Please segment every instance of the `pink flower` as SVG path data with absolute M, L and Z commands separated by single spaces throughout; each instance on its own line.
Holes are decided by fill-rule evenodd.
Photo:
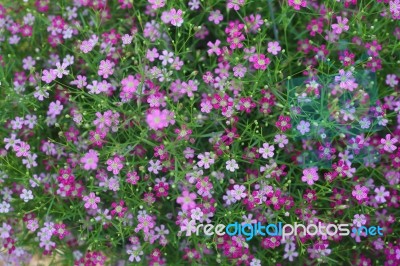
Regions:
M 118 215 L 119 218 L 122 218 L 125 214 L 126 210 L 127 212 L 127 207 L 124 207 L 125 203 L 122 199 L 118 204 L 115 202 L 113 202 L 111 206 L 112 206 L 113 210 L 111 212 L 112 216 Z
M 352 192 L 352 196 L 358 200 L 360 202 L 367 199 L 368 198 L 367 194 L 369 190 L 368 188 L 364 186 L 356 185 L 353 191 Z
M 339 71 L 339 75 L 337 76 L 335 76 L 335 82 L 338 82 L 340 88 L 346 89 L 350 91 L 352 91 L 358 87 L 358 85 L 351 71 L 345 71 L 344 69 L 340 69 Z
M 383 147 L 384 150 L 390 153 L 394 152 L 397 148 L 394 144 L 395 144 L 399 141 L 395 138 L 391 138 L 391 136 L 392 135 L 388 134 L 386 135 L 386 139 L 382 138 L 381 140 L 381 144 L 385 145 Z
M 170 14 L 171 18 L 170 23 L 174 26 L 179 27 L 183 24 L 183 20 L 182 16 L 183 12 L 181 9 L 175 10 L 174 8 L 170 10 Z
M 207 44 L 208 48 L 209 47 L 211 48 L 207 50 L 208 55 L 211 56 L 214 52 L 216 55 L 220 55 L 221 53 L 221 48 L 220 50 L 219 46 L 221 43 L 221 41 L 217 39 L 214 44 L 210 40 Z
M 112 171 L 114 175 L 120 174 L 119 173 L 120 171 L 123 167 L 122 161 L 119 156 L 114 156 L 114 158 L 110 159 L 107 160 L 107 165 L 108 165 L 107 169 L 108 171 Z
M 29 154 L 30 146 L 30 145 L 24 142 L 19 143 L 21 144 L 17 144 L 13 147 L 17 157 L 21 157 L 21 156 L 25 157 Z
M 209 169 L 212 164 L 214 164 L 214 160 L 213 158 L 214 156 L 209 152 L 205 152 L 204 154 L 200 154 L 196 157 L 200 160 L 197 163 L 197 164 L 199 167 L 203 167 L 205 169 Z
M 218 25 L 223 19 L 223 15 L 221 14 L 220 10 L 215 10 L 217 11 L 211 11 L 209 16 L 208 19 L 211 22 L 213 22 Z
M 349 26 L 347 25 L 348 21 L 348 19 L 347 18 L 343 18 L 340 16 L 339 16 L 335 19 L 337 19 L 337 24 L 332 24 L 332 28 L 333 32 L 337 34 L 341 34 L 343 31 L 347 31 L 349 30 Z
M 56 75 L 55 70 L 51 69 L 49 70 L 45 70 L 43 71 L 41 80 L 44 81 L 49 84 L 50 83 L 56 79 Z
M 194 208 L 196 205 L 195 201 L 194 201 L 196 198 L 197 197 L 195 193 L 190 193 L 190 192 L 186 190 L 182 192 L 182 196 L 179 196 L 177 199 L 177 203 L 180 204 L 183 211 L 187 211 Z
M 361 215 L 357 214 L 354 215 L 353 224 L 354 226 L 359 227 L 365 225 L 367 221 L 366 216 L 362 214 Z
M 114 68 L 114 63 L 107 59 L 106 60 L 102 60 L 100 63 L 99 69 L 98 71 L 98 75 L 102 76 L 103 78 L 107 78 L 111 75 L 112 75 L 114 71 L 113 66 Z
M 156 48 L 152 48 L 154 49 L 148 49 L 146 54 L 146 58 L 151 62 L 154 62 L 156 58 L 157 59 L 159 56 L 159 54 Z
M 140 231 L 141 230 L 143 230 L 143 232 L 147 233 L 151 230 L 150 229 L 154 228 L 155 224 L 151 216 L 146 214 L 147 215 L 140 216 L 138 217 L 138 221 L 139 223 L 135 229 L 134 230 L 136 233 Z
M 396 20 L 400 20 L 400 0 L 394 0 L 389 2 L 389 9 L 391 13 L 393 19 Z
M 259 54 L 257 55 L 253 55 L 250 59 L 249 61 L 253 63 L 253 67 L 256 69 L 258 69 L 265 70 L 270 63 L 270 59 L 263 54 Z
M 312 168 L 307 168 L 303 170 L 303 175 L 301 179 L 301 180 L 309 185 L 313 185 L 315 181 L 316 182 L 319 179 L 317 170 L 319 169 L 316 167 L 310 167 Z
M 129 76 L 123 79 L 122 79 L 121 83 L 122 87 L 122 90 L 131 93 L 135 93 L 139 84 L 140 84 L 139 80 L 135 79 L 135 77 L 131 75 L 129 75 Z
M 227 4 L 227 8 L 230 9 L 235 9 L 233 10 L 237 11 L 241 8 L 240 7 L 244 5 L 245 1 L 246 0 L 228 0 Z
M 85 40 L 81 43 L 80 48 L 80 50 L 84 53 L 86 54 L 87 53 L 91 51 L 94 47 L 94 45 L 92 41 L 90 40 Z
M 387 191 L 386 191 L 384 186 L 380 186 L 379 188 L 375 188 L 374 193 L 375 191 L 376 195 L 375 198 L 376 202 L 381 203 L 385 203 L 386 201 L 385 197 L 389 197 L 390 195 L 391 194 Z
M 173 52 L 168 52 L 167 50 L 163 50 L 161 56 L 160 54 L 158 58 L 161 62 L 162 60 L 162 65 L 165 66 L 169 63 L 170 64 L 172 64 L 174 61 L 173 56 L 174 56 Z
M 94 150 L 90 149 L 88 153 L 87 153 L 81 158 L 80 162 L 85 165 L 82 167 L 86 170 L 94 170 L 97 168 L 98 158 L 98 152 Z
M 59 100 L 54 101 L 56 102 L 51 102 L 49 106 L 49 109 L 47 113 L 48 116 L 55 117 L 59 115 L 63 109 L 63 106 Z
M 172 16 L 170 11 L 163 11 L 161 16 L 161 20 L 166 24 L 169 24 L 171 22 Z
M 305 0 L 288 0 L 289 7 L 290 6 L 291 6 L 296 10 L 300 10 L 300 7 L 306 7 L 307 3 L 307 1 Z
M 278 42 L 276 41 L 272 42 L 270 42 L 268 43 L 268 47 L 267 51 L 270 53 L 274 55 L 277 55 L 281 50 L 281 48 Z
M 151 4 L 151 8 L 155 10 L 165 6 L 165 1 L 163 0 L 149 0 L 147 1 Z
M 55 224 L 54 227 L 54 232 L 53 234 L 57 236 L 57 234 L 60 240 L 64 238 L 66 236 L 70 234 L 70 232 L 64 228 L 66 228 L 66 225 L 62 223 L 60 224 Z
M 148 167 L 148 171 L 149 171 L 155 174 L 158 174 L 161 169 L 162 169 L 161 162 L 160 160 L 155 160 L 157 161 L 151 160 L 149 162 L 150 166 Z
M 246 191 L 246 187 L 243 185 L 241 185 L 235 184 L 230 192 L 233 197 L 237 200 L 240 200 L 246 197 L 247 195 L 245 191 Z
M 274 140 L 275 144 L 276 142 L 280 148 L 282 148 L 286 145 L 287 145 L 289 141 L 288 140 L 286 136 L 282 134 L 279 134 L 275 136 Z
M 226 163 L 226 169 L 230 171 L 231 172 L 235 172 L 238 168 L 239 170 L 239 167 L 235 159 L 231 159 L 233 160 L 228 160 Z
M 97 117 L 93 122 L 97 129 L 105 129 L 111 127 L 112 123 L 111 117 L 112 115 L 112 111 L 110 110 L 108 111 L 107 111 L 103 114 L 99 113 L 101 112 L 96 112 L 96 115 Z
M 126 181 L 131 184 L 134 185 L 136 185 L 140 178 L 137 173 L 138 172 L 132 171 L 130 172 L 128 172 L 127 175 Z
M 168 121 L 167 119 L 168 111 L 166 110 L 161 111 L 160 109 L 153 109 L 149 111 L 146 117 L 146 121 L 149 127 L 154 130 L 158 130 L 164 128 L 168 126 Z
M 266 159 L 274 156 L 274 146 L 272 145 L 267 144 L 269 143 L 264 143 L 262 148 L 259 148 L 258 152 L 263 155 L 261 156 Z
M 83 201 L 85 201 L 84 207 L 87 209 L 92 209 L 96 210 L 97 208 L 97 203 L 101 202 L 100 201 L 100 197 L 96 197 L 95 193 L 92 192 L 88 195 L 90 196 L 85 196 L 83 197 Z

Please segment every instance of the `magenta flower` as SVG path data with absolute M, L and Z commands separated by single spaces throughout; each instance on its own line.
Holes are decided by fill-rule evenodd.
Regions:
M 250 57 L 249 61 L 253 63 L 253 67 L 256 69 L 258 69 L 265 70 L 270 63 L 270 59 L 263 54 L 257 54 L 259 55 L 254 55 L 251 57 Z
M 59 237 L 60 240 L 64 238 L 66 236 L 70 234 L 70 233 L 66 228 L 65 230 L 66 226 L 64 223 L 60 223 L 62 224 L 55 224 L 54 227 L 54 232 L 53 234 Z
M 113 210 L 111 212 L 112 216 L 113 216 L 117 215 L 120 219 L 121 218 L 125 215 L 126 210 L 127 212 L 127 207 L 124 207 L 125 203 L 122 199 L 118 204 L 115 202 L 113 202 L 111 206 L 112 206 Z
M 290 6 L 291 6 L 296 10 L 300 10 L 301 7 L 306 7 L 307 5 L 307 1 L 305 0 L 288 0 L 289 7 Z

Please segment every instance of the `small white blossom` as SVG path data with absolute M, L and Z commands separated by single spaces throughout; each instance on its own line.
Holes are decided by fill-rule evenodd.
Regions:
M 28 202 L 28 201 L 33 199 L 33 195 L 31 190 L 23 189 L 21 195 L 20 193 L 20 197 L 23 201 L 24 199 L 24 202 Z

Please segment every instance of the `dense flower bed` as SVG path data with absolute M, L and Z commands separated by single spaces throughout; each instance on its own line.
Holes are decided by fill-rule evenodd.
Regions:
M 0 5 L 0 225 L 1 260 L 8 265 L 28 265 L 32 254 L 43 254 L 64 265 L 271 265 L 400 265 L 399 225 L 400 137 L 400 22 L 400 0 L 261 1 L 239 0 L 218 1 L 206 0 L 175 1 L 157 0 L 140 1 L 122 0 L 3 0 Z M 275 235 L 252 237 L 197 233 L 198 224 L 227 225 L 235 222 L 246 224 L 348 224 L 355 228 L 377 226 L 381 234 L 353 231 L 347 236 L 322 232 L 286 237 Z

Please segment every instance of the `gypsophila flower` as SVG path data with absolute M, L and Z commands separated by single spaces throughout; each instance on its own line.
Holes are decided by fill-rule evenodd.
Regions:
M 239 170 L 239 167 L 236 161 L 237 160 L 232 159 L 230 161 L 229 159 L 226 163 L 226 168 L 228 171 L 235 172 L 238 168 Z
M 361 214 L 356 214 L 354 215 L 353 224 L 354 226 L 359 227 L 365 225 L 367 221 L 366 216 L 363 214 L 359 215 Z
M 299 132 L 303 135 L 309 132 L 310 132 L 310 123 L 307 121 L 302 120 L 301 122 L 300 120 L 300 122 L 297 127 L 296 127 Z
M 7 202 L 6 201 L 2 201 L 0 204 L 0 213 L 8 213 L 10 209 L 11 205 Z
M 400 110 L 399 83 L 400 0 L 359 1 L 355 0 L 318 1 L 310 0 L 266 1 L 229 0 L 224 2 L 192 0 L 184 2 L 160 0 L 74 0 L 68 1 L 24 0 L 20 1 L 0 1 L 0 140 L 0 224 L 1 260 L 3 265 L 32 265 L 38 255 L 61 265 L 250 265 L 400 265 L 400 247 L 397 219 L 400 206 Z M 291 236 L 271 233 L 272 223 L 293 224 L 298 224 Z M 339 234 L 332 224 L 349 224 L 349 236 Z M 253 224 L 264 226 L 269 235 L 257 239 Z M 226 223 L 241 226 L 236 231 Z
M 312 185 L 319 179 L 317 170 L 319 170 L 315 167 L 311 167 L 303 170 L 303 177 L 302 175 L 301 180 L 309 185 Z
M 23 189 L 21 195 L 20 193 L 20 198 L 25 202 L 27 202 L 33 199 L 33 197 L 34 199 L 33 194 L 31 190 Z
M 375 188 L 374 192 L 376 193 L 375 200 L 379 203 L 385 203 L 386 201 L 385 197 L 387 197 L 391 194 L 387 191 L 386 191 L 384 186 L 380 186 L 380 188 Z
M 114 63 L 107 59 L 108 60 L 104 60 L 100 61 L 100 67 L 99 65 L 98 75 L 102 76 L 103 78 L 107 78 L 114 73 Z
M 83 201 L 85 201 L 85 203 L 84 205 L 86 209 L 92 209 L 96 210 L 98 207 L 97 203 L 101 202 L 100 201 L 100 198 L 96 196 L 92 191 L 89 195 L 90 196 L 85 196 L 83 197 Z
M 274 150 L 275 150 L 274 146 L 267 143 L 264 143 L 262 148 L 259 148 L 258 151 L 262 156 L 262 157 L 266 159 L 270 158 L 274 156 Z
M 394 152 L 397 148 L 394 144 L 396 144 L 398 142 L 397 138 L 391 138 L 391 135 L 389 134 L 387 134 L 385 139 L 381 139 L 381 144 L 385 145 L 383 146 L 384 150 L 390 153 Z
M 281 50 L 281 48 L 278 42 L 274 41 L 275 42 L 270 42 L 268 43 L 268 47 L 267 51 L 272 54 L 275 55 L 277 55 Z

